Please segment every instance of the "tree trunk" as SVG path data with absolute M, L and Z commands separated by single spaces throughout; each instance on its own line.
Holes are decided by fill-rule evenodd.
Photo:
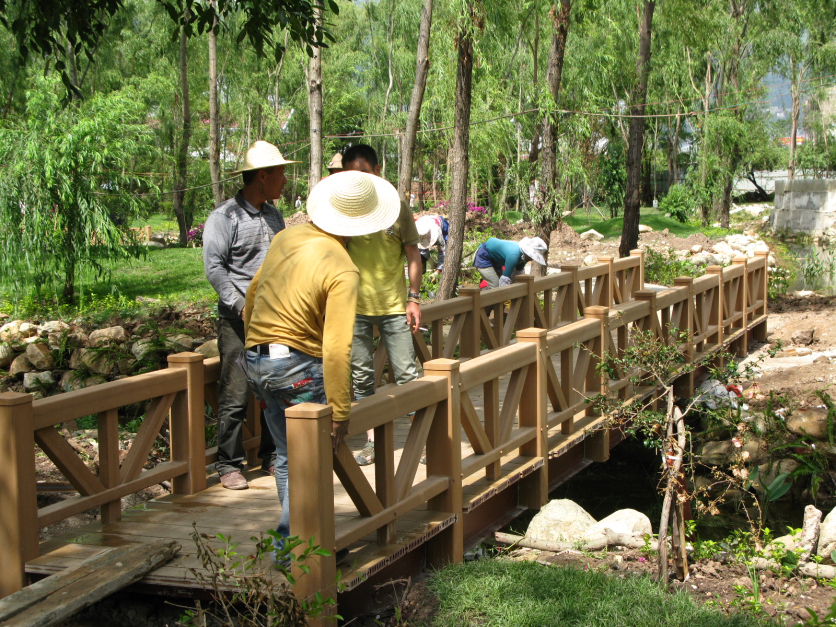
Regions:
M 462 261 L 469 166 L 469 139 L 472 92 L 473 46 L 472 24 L 467 24 L 460 27 L 457 36 L 457 69 L 454 120 L 454 133 L 450 166 L 452 173 L 449 212 L 450 227 L 445 262 L 438 293 L 438 300 L 453 298 L 458 280 Z M 475 10 L 472 0 L 468 0 L 467 5 L 468 17 L 473 21 Z
M 224 201 L 224 195 L 221 183 L 219 112 L 218 93 L 217 41 L 217 33 L 218 23 L 216 18 L 208 34 L 209 89 L 209 134 L 210 140 L 209 163 L 214 202 L 217 206 Z
M 655 1 L 645 0 L 640 27 L 639 50 L 636 66 L 637 84 L 633 99 L 634 106 L 631 110 L 634 117 L 630 118 L 624 215 L 622 235 L 619 250 L 620 257 L 627 257 L 638 245 L 638 235 L 641 199 L 640 195 L 645 103 L 650 65 L 652 16 L 655 8 Z
M 416 75 L 409 107 L 403 143 L 403 153 L 400 165 L 399 182 L 399 190 L 404 197 L 408 198 L 411 191 L 411 182 L 417 133 L 429 66 L 429 58 L 428 54 L 432 19 L 433 0 L 424 0 L 421 13 L 418 43 L 416 57 Z
M 792 181 L 794 177 L 798 124 L 800 109 L 800 91 L 797 87 L 794 80 L 792 87 L 791 131 L 789 151 L 788 172 L 787 179 Z
M 176 171 L 175 192 L 173 196 L 173 208 L 179 225 L 179 240 L 181 245 L 185 246 L 187 242 L 188 225 L 184 204 L 185 190 L 187 183 L 189 147 L 191 132 L 191 118 L 188 79 L 187 50 L 188 39 L 186 33 L 185 28 L 181 28 L 180 49 L 180 72 L 182 95 L 182 135 L 177 158 Z
M 323 97 L 321 60 L 322 48 L 313 46 L 313 55 L 310 59 L 308 73 L 308 93 L 310 136 L 311 143 L 308 194 L 321 179 L 323 156 L 322 131 L 323 113 Z M 314 8 L 317 25 L 322 26 L 321 9 Z
M 72 100 L 75 101 L 80 100 L 81 96 L 79 89 L 79 84 L 76 58 L 73 44 L 68 39 L 66 43 L 66 50 L 70 74 L 70 79 L 72 87 Z
M 543 141 L 539 197 L 538 201 L 541 205 L 538 212 L 539 218 L 536 233 L 549 245 L 551 231 L 559 224 L 561 207 L 558 201 L 557 186 L 557 116 L 551 111 L 546 111 L 543 123 Z M 551 98 L 549 109 L 557 107 L 560 88 L 565 48 L 568 35 L 569 19 L 571 8 L 571 0 L 556 0 L 551 13 L 553 30 L 547 65 L 546 80 Z M 532 262 L 532 273 L 536 276 L 545 276 L 547 267 Z M 548 263 L 548 250 L 543 256 Z
M 539 14 L 538 7 L 535 6 L 535 18 L 534 43 L 532 51 L 533 69 L 532 94 L 538 95 L 539 70 L 539 36 L 540 32 L 539 25 Z M 534 127 L 529 155 L 529 163 L 534 163 L 539 159 L 540 146 L 541 124 L 537 123 Z

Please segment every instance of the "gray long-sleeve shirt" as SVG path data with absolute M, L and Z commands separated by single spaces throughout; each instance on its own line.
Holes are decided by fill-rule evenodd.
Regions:
M 209 216 L 205 225 L 203 238 L 204 244 L 203 252 L 205 275 L 219 296 L 218 313 L 220 317 L 239 319 L 245 304 L 245 295 L 250 282 L 265 258 L 271 241 L 275 234 L 285 228 L 283 217 L 275 207 L 268 203 L 264 203 L 260 212 L 242 197 L 240 190 L 236 196 L 219 205 Z

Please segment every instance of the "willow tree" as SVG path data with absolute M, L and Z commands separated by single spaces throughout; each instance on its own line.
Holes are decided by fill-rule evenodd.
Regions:
M 26 294 L 32 286 L 37 290 L 54 289 L 65 303 L 74 302 L 76 281 L 81 270 L 94 271 L 98 276 L 107 273 L 111 260 L 140 256 L 143 250 L 128 226 L 141 210 L 142 198 L 131 193 L 132 187 L 148 187 L 131 174 L 131 163 L 136 156 L 153 150 L 145 111 L 135 90 L 127 89 L 102 96 L 94 96 L 74 107 L 60 108 L 61 85 L 52 79 L 40 79 L 27 94 L 27 106 L 24 118 L 7 122 L 0 129 L 0 160 L 4 165 L 0 181 L 0 274 L 13 283 L 17 294 Z

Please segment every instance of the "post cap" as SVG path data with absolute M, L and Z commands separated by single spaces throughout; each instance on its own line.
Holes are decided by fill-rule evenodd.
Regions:
M 459 360 L 444 358 L 439 358 L 437 359 L 431 360 L 424 363 L 423 368 L 425 372 L 432 371 L 454 371 L 459 370 L 460 364 Z
M 516 331 L 516 337 L 519 338 L 533 339 L 544 337 L 548 334 L 548 330 L 532 327 Z
M 202 361 L 206 358 L 204 354 L 193 352 L 182 352 L 175 354 L 169 355 L 167 359 L 168 363 L 188 363 Z
M 0 394 L 0 406 L 14 406 L 33 402 L 33 396 L 27 393 L 5 392 Z
M 287 408 L 285 411 L 286 418 L 299 419 L 317 419 L 331 416 L 333 412 L 332 406 L 313 403 L 304 403 Z
M 589 317 L 596 318 L 607 317 L 609 313 L 609 308 L 602 306 L 589 306 L 585 308 L 584 317 Z

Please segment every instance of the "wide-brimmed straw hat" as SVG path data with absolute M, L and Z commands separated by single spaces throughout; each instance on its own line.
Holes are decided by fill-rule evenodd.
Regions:
M 543 254 L 549 249 L 542 239 L 538 237 L 533 238 L 523 238 L 519 243 L 521 250 L 530 258 L 541 265 L 545 265 L 545 261 Z
M 343 171 L 324 178 L 310 192 L 307 203 L 307 212 L 313 223 L 322 230 L 335 235 L 351 237 L 365 235 L 386 229 L 394 224 L 399 215 L 401 203 L 398 192 L 394 186 L 383 178 L 357 171 Z
M 429 249 L 438 241 L 442 233 L 441 227 L 438 223 L 437 217 L 432 216 L 423 216 L 416 221 L 416 226 L 419 236 L 418 245 L 419 249 Z
M 342 153 L 336 152 L 327 166 L 327 169 L 332 170 L 342 170 L 343 168 L 342 157 Z
M 265 141 L 259 140 L 254 143 L 247 151 L 244 162 L 241 168 L 231 173 L 232 176 L 248 171 L 264 169 L 287 164 L 300 163 L 297 161 L 292 161 L 286 160 L 276 146 Z

